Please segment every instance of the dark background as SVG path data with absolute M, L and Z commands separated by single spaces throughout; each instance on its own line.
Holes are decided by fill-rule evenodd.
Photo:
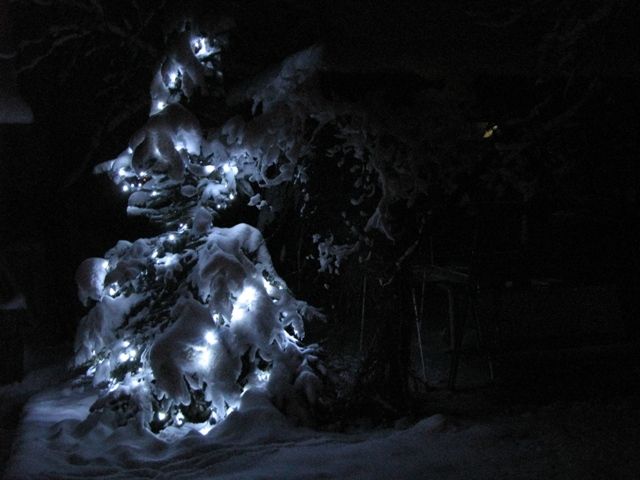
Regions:
M 158 228 L 125 216 L 126 200 L 106 178 L 92 175 L 93 165 L 117 155 L 131 134 L 144 122 L 148 111 L 148 86 L 156 64 L 162 56 L 165 30 L 186 11 L 202 17 L 231 16 L 236 22 L 224 60 L 226 88 L 231 89 L 295 52 L 314 44 L 325 44 L 328 67 L 322 77 L 326 93 L 361 104 L 373 99 L 391 110 L 412 100 L 411 92 L 446 86 L 460 91 L 459 109 L 471 120 L 500 126 L 492 142 L 529 143 L 524 162 L 501 165 L 494 143 L 485 153 L 486 163 L 499 171 L 536 179 L 532 193 L 526 195 L 507 183 L 491 200 L 516 201 L 520 210 L 511 216 L 493 213 L 494 229 L 517 228 L 523 208 L 528 215 L 528 256 L 519 273 L 525 277 L 553 278 L 573 287 L 607 286 L 621 308 L 616 335 L 638 335 L 638 134 L 640 126 L 640 45 L 634 37 L 639 12 L 635 2 L 536 1 L 525 7 L 516 2 L 456 3 L 441 1 L 273 1 L 219 2 L 54 2 L 49 5 L 26 1 L 12 3 L 10 13 L 13 41 L 18 48 L 17 66 L 20 92 L 35 114 L 32 126 L 0 126 L 0 245 L 2 256 L 27 299 L 31 318 L 23 330 L 28 343 L 45 346 L 72 341 L 77 321 L 85 312 L 75 297 L 74 270 L 84 258 L 101 255 L 118 240 L 152 235 Z M 440 245 L 455 245 L 461 231 L 472 226 L 475 217 L 464 206 L 467 197 L 482 201 L 488 188 L 476 188 L 490 181 L 470 173 L 453 177 L 454 188 L 432 201 L 438 220 L 432 230 Z M 298 296 L 315 300 L 328 311 L 332 302 L 291 276 L 302 286 Z M 334 317 L 349 318 L 357 326 L 356 301 L 333 308 Z M 272 251 L 278 251 L 278 235 L 271 237 Z

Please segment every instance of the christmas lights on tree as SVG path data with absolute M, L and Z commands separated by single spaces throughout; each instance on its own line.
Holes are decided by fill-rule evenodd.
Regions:
M 86 368 L 87 376 L 101 393 L 92 409 L 95 415 L 109 414 L 119 426 L 135 419 L 154 432 L 190 427 L 206 433 L 239 406 L 240 398 L 249 389 L 261 389 L 281 408 L 312 404 L 321 383 L 317 373 L 320 366 L 312 348 L 303 346 L 304 320 L 317 314 L 313 308 L 295 298 L 275 270 L 260 231 L 246 224 L 221 229 L 213 225 L 220 212 L 248 193 L 252 195 L 251 183 L 281 182 L 293 178 L 295 168 L 282 168 L 278 179 L 260 177 L 269 151 L 239 139 L 239 130 L 233 119 L 221 128 L 205 132 L 186 106 L 196 90 L 205 95 L 221 86 L 220 54 L 224 45 L 224 35 L 196 34 L 193 25 L 184 28 L 152 80 L 150 117 L 119 156 L 98 166 L 95 171 L 108 174 L 128 199 L 128 214 L 144 216 L 167 227 L 165 232 L 155 237 L 119 242 L 101 258 L 86 259 L 77 270 L 80 301 L 92 307 L 80 323 L 76 340 L 76 365 Z

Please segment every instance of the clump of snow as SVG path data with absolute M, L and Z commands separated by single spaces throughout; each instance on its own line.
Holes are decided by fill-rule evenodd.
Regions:
M 347 258 L 358 250 L 359 244 L 346 244 L 340 245 L 334 244 L 334 239 L 333 235 L 329 235 L 328 237 L 323 239 L 319 234 L 313 234 L 313 241 L 317 244 L 318 252 L 318 261 L 320 265 L 319 270 L 321 272 L 327 272 L 333 274 L 338 274 L 341 265 Z
M 89 300 L 99 301 L 102 297 L 104 292 L 104 283 L 107 272 L 108 265 L 108 261 L 102 258 L 88 258 L 81 263 L 76 272 L 75 280 L 78 287 L 78 295 L 82 304 L 87 305 Z

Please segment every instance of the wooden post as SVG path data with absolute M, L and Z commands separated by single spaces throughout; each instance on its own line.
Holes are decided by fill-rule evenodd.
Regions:
M 359 345 L 359 350 L 361 354 L 363 350 L 364 333 L 365 315 L 366 302 L 367 284 L 367 277 L 366 273 L 364 274 L 362 291 L 361 314 L 360 334 Z
M 420 318 L 418 314 L 417 302 L 416 301 L 415 289 L 412 288 L 412 293 L 413 307 L 415 318 L 416 323 L 417 339 L 421 362 L 423 380 L 426 384 L 426 370 L 423 349 L 421 338 L 421 323 Z

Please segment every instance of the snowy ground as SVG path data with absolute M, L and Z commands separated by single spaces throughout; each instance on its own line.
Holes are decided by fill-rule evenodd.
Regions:
M 94 396 L 64 384 L 52 387 L 33 396 L 25 407 L 5 475 L 7 479 L 47 478 L 76 479 L 105 478 L 110 479 L 151 478 L 193 479 L 206 478 L 235 479 L 337 479 L 347 478 L 386 479 L 497 479 L 504 478 L 533 479 L 640 479 L 640 403 L 637 388 L 637 367 L 626 362 L 634 361 L 636 345 L 596 352 L 557 352 L 542 359 L 523 356 L 513 359 L 529 366 L 537 363 L 547 379 L 538 387 L 526 382 L 532 389 L 474 388 L 453 394 L 445 391 L 430 392 L 424 407 L 433 414 L 418 421 L 406 419 L 389 429 L 353 428 L 353 433 L 321 432 L 293 427 L 260 396 L 249 396 L 244 411 L 233 413 L 225 423 L 204 436 L 195 431 L 180 440 L 167 442 L 129 426 L 115 430 L 105 425 L 90 426 L 84 419 Z M 584 381 L 571 383 L 564 376 L 582 377 L 581 367 L 593 373 L 593 389 L 582 390 Z M 619 381 L 601 374 L 617 366 L 623 367 Z M 474 365 L 466 364 L 462 374 L 475 376 Z M 12 394 L 2 387 L 3 398 L 13 397 L 20 389 L 14 385 Z M 46 375 L 31 377 L 30 382 L 45 384 Z M 548 364 L 561 366 L 554 376 Z M 567 392 L 559 391 L 558 385 L 566 385 Z M 559 392 L 554 397 L 543 389 Z M 523 371 L 520 364 L 514 371 Z
M 483 424 L 452 422 L 440 415 L 431 416 L 405 429 L 393 429 L 354 434 L 321 433 L 289 426 L 284 418 L 267 403 L 258 400 L 242 413 L 236 412 L 220 427 L 203 436 L 194 431 L 179 441 L 165 442 L 129 427 L 114 430 L 100 426 L 87 433 L 83 420 L 94 397 L 68 388 L 57 388 L 39 395 L 29 402 L 6 477 L 10 479 L 33 478 L 107 478 L 111 479 L 154 478 L 190 479 L 197 478 L 241 479 L 394 478 L 508 478 L 515 475 L 519 478 L 548 478 L 555 470 L 546 461 L 553 453 L 537 435 L 528 435 L 522 430 L 523 422 L 503 419 Z

